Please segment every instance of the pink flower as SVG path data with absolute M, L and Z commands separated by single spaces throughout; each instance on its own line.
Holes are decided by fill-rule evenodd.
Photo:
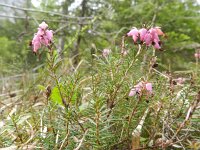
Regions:
M 130 30 L 127 34 L 127 36 L 131 36 L 133 38 L 134 44 L 135 42 L 136 44 L 139 37 L 142 44 L 146 44 L 146 46 L 154 46 L 155 49 L 161 49 L 160 41 L 159 36 L 160 35 L 164 35 L 164 34 L 160 28 L 161 27 L 153 27 L 155 28 L 145 29 L 147 28 L 142 28 L 138 30 L 137 28 L 134 28 Z
M 143 28 L 139 30 L 140 40 L 143 41 L 144 41 L 145 36 L 147 33 L 147 29 Z
M 39 25 L 39 29 L 40 28 L 44 30 L 45 30 L 49 27 L 48 26 L 44 21 Z
M 142 91 L 143 87 L 143 82 L 140 82 L 132 88 L 129 94 L 129 96 L 133 96 L 137 93 L 140 93 Z
M 53 39 L 53 31 L 51 30 L 46 29 L 48 28 L 48 25 L 44 22 L 42 22 L 39 26 L 38 31 L 34 36 L 34 37 L 31 43 L 32 44 L 32 48 L 34 53 L 37 53 L 38 49 L 39 49 L 43 46 L 41 45 L 48 46 L 51 44 L 51 43 Z
M 165 35 L 162 31 L 160 27 L 155 27 L 156 31 L 158 35 Z
M 49 41 L 52 41 L 53 37 L 53 31 L 51 30 L 47 30 L 46 32 L 46 36 Z
M 195 52 L 194 57 L 199 59 L 200 57 L 200 53 L 196 53 Z
M 46 30 L 45 34 L 42 36 L 41 37 L 41 43 L 45 45 L 45 46 L 49 46 L 51 44 L 53 36 L 53 34 L 52 30 Z
M 196 58 L 198 58 L 199 54 L 198 56 L 198 53 L 195 53 L 194 56 Z
M 141 81 L 143 82 L 140 82 L 136 85 L 130 90 L 129 95 L 131 97 L 137 94 L 140 94 L 141 95 L 143 91 L 146 92 L 148 92 L 146 93 L 151 95 L 153 93 L 152 84 L 153 83 L 147 82 L 148 83 Z
M 40 28 L 38 28 L 38 30 L 37 35 L 41 35 L 41 36 L 45 34 L 45 30 L 44 30 Z
M 110 56 L 108 55 L 112 52 L 111 51 L 110 49 L 103 49 L 102 55 L 105 57 Z
M 132 88 L 129 93 L 129 95 L 130 97 L 135 95 L 136 93 L 140 93 L 142 90 L 143 86 L 143 82 L 140 82 Z
M 147 33 L 144 38 L 144 43 L 145 41 L 146 46 L 150 46 L 152 43 L 152 35 L 149 33 Z
M 130 30 L 127 34 L 127 36 L 132 36 L 134 42 L 136 43 L 138 39 L 139 33 L 138 29 L 136 28 L 134 28 Z
M 161 49 L 161 48 L 158 42 L 155 42 L 154 44 L 154 48 L 157 49 Z
M 32 42 L 33 48 L 33 52 L 36 53 L 37 53 L 38 49 L 41 47 L 40 38 L 37 34 L 36 34 L 33 39 Z
M 152 94 L 152 83 L 146 83 L 146 85 L 145 86 L 147 91 L 151 94 Z
M 157 30 L 153 28 L 152 28 L 149 30 L 152 37 L 152 40 L 155 42 L 159 42 L 160 40 L 157 33 Z

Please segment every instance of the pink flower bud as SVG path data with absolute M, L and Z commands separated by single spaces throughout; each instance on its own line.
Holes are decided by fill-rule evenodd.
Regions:
M 39 25 L 39 29 L 40 28 L 44 30 L 45 30 L 49 27 L 48 26 L 44 21 Z
M 38 30 L 37 35 L 41 35 L 41 36 L 45 34 L 45 30 L 44 30 L 40 28 L 38 28 Z
M 136 93 L 141 94 L 143 87 L 143 82 L 140 82 L 132 88 L 129 93 L 129 95 L 130 97 L 135 95 Z
M 152 94 L 152 83 L 146 83 L 146 85 L 145 86 L 147 91 L 151 94 Z
M 105 57 L 110 56 L 108 55 L 112 52 L 111 51 L 110 49 L 103 49 L 102 55 Z

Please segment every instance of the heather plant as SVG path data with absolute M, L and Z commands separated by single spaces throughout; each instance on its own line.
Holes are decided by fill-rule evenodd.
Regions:
M 0 137 L 1 145 L 6 146 L 23 149 L 72 149 L 76 150 L 83 149 L 110 149 L 115 150 L 120 149 L 179 149 L 199 148 L 199 125 L 198 110 L 200 98 L 198 73 L 198 60 L 195 68 L 191 73 L 182 75 L 171 72 L 159 71 L 160 61 L 156 54 L 164 52 L 160 41 L 166 36 L 159 27 L 144 27 L 140 29 L 134 28 L 132 29 L 122 37 L 120 45 L 116 45 L 111 48 L 106 48 L 93 56 L 91 61 L 82 60 L 75 66 L 70 64 L 71 60 L 60 58 L 55 46 L 53 38 L 53 31 L 49 30 L 47 25 L 44 21 L 40 26 L 31 43 L 32 48 L 34 53 L 38 56 L 40 51 L 45 51 L 47 55 L 46 65 L 39 76 L 40 84 L 34 86 L 30 92 L 34 93 L 34 98 L 30 101 L 23 101 L 24 105 L 10 111 L 8 116 L 1 124 Z M 27 94 L 26 98 L 30 98 Z M 27 105 L 31 107 L 26 108 Z

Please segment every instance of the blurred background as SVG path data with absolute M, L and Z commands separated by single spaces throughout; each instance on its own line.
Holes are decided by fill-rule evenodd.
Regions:
M 145 24 L 147 26 L 160 26 L 167 36 L 163 40 L 163 52 L 156 52 L 159 56 L 163 69 L 171 71 L 178 70 L 186 70 L 192 65 L 195 60 L 194 55 L 195 51 L 200 48 L 200 1 L 194 0 L 110 0 L 0 0 L 0 76 L 2 77 L 11 76 L 26 72 L 37 72 L 37 69 L 41 67 L 45 59 L 45 54 L 41 52 L 44 57 L 37 57 L 33 54 L 29 44 L 32 39 L 34 34 L 37 30 L 38 25 L 44 20 L 54 32 L 54 41 L 57 50 L 62 58 L 71 58 L 75 56 L 74 65 L 83 58 L 87 60 L 91 59 L 91 54 L 101 52 L 102 49 L 116 47 L 116 45 L 120 46 L 121 42 L 121 37 L 127 33 L 132 27 L 141 27 Z

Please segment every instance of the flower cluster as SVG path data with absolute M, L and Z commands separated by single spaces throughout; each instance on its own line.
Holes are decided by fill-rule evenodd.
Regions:
M 159 35 L 164 35 L 164 34 L 160 28 L 161 27 L 156 27 L 148 29 L 144 28 L 138 29 L 134 27 L 134 28 L 130 30 L 127 34 L 127 36 L 131 36 L 133 39 L 134 43 L 138 43 L 139 40 L 141 43 L 145 43 L 148 48 L 150 46 L 153 45 L 155 49 L 161 49 L 161 42 L 159 38 Z
M 140 82 L 136 85 L 130 90 L 129 95 L 131 97 L 137 94 L 142 95 L 144 93 L 148 94 L 146 95 L 151 95 L 153 93 L 152 90 L 152 83 L 148 82 L 144 82 L 142 81 Z
M 37 53 L 38 49 L 41 48 L 42 45 L 47 46 L 49 46 L 51 44 L 53 37 L 53 32 L 52 30 L 48 30 L 48 25 L 44 22 L 42 22 L 39 26 L 37 34 L 36 32 L 31 43 L 32 47 L 34 53 Z

